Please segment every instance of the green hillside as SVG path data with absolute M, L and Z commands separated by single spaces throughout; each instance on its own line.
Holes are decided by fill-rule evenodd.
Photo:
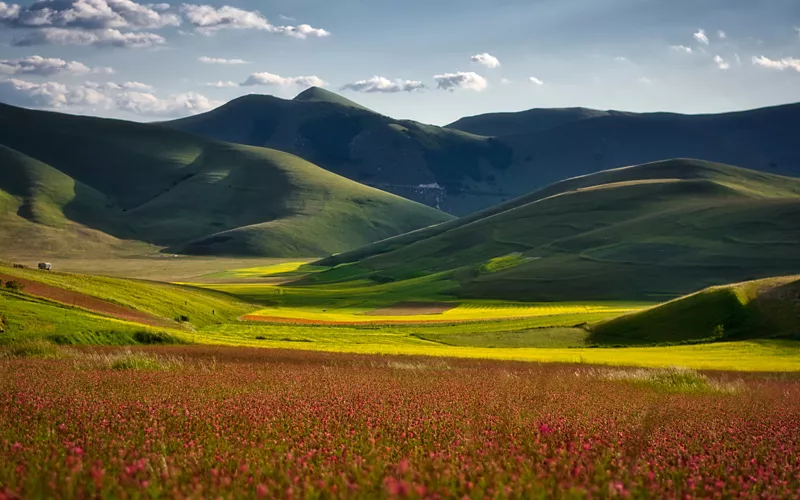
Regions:
M 459 297 L 525 300 L 554 300 L 625 299 L 664 300 L 712 285 L 792 273 L 800 269 L 800 255 L 795 251 L 800 241 L 800 180 L 764 174 L 728 166 L 691 160 L 673 160 L 598 173 L 564 181 L 491 210 L 470 217 L 410 233 L 320 261 L 320 265 L 340 265 L 330 271 L 308 278 L 308 283 L 360 279 L 403 280 L 434 272 L 449 272 Z
M 139 253 L 166 247 L 169 251 L 219 255 L 308 256 L 338 252 L 449 219 L 447 215 L 427 207 L 340 177 L 297 157 L 274 150 L 215 142 L 159 126 L 28 110 L 0 104 L 0 234 L 8 237 L 9 245 L 0 250 L 7 255 L 35 249 L 44 255 Z
M 712 287 L 647 310 L 626 315 L 600 323 L 592 328 L 590 342 L 602 344 L 651 344 L 669 342 L 738 340 L 753 338 L 789 338 L 800 339 L 800 276 L 788 276 L 779 278 L 771 278 L 723 286 Z
M 295 154 L 335 173 L 457 215 L 471 214 L 565 179 L 618 167 L 675 158 L 694 158 L 730 164 L 781 175 L 800 175 L 800 158 L 793 131 L 800 122 L 800 104 L 714 115 L 689 115 L 595 110 L 583 108 L 535 109 L 513 113 L 495 113 L 462 119 L 445 128 L 382 116 L 328 90 L 310 88 L 291 101 L 264 95 L 243 96 L 209 112 L 164 123 L 166 126 L 220 140 L 269 147 Z
M 190 287 L 136 280 L 11 268 L 0 264 L 0 281 L 6 282 L 16 280 L 25 284 L 21 293 L 13 293 L 0 286 L 0 344 L 42 338 L 58 343 L 77 344 L 118 344 L 158 342 L 159 338 L 147 334 L 160 335 L 163 341 L 178 341 L 203 340 L 197 338 L 194 329 L 235 322 L 237 317 L 253 310 L 253 306 L 222 293 Z M 104 304 L 111 308 L 121 306 L 123 311 L 130 311 L 152 320 L 149 324 L 121 317 L 112 310 L 105 311 Z M 37 283 L 49 288 L 44 292 L 36 288 Z

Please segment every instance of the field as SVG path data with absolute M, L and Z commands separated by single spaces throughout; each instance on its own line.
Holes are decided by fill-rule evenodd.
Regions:
M 0 360 L 0 495 L 4 498 L 67 497 L 382 498 L 448 498 L 649 497 L 657 490 L 660 497 L 789 498 L 800 494 L 797 454 L 800 445 L 800 381 L 795 375 L 764 376 L 670 370 L 649 371 L 561 365 L 226 348 L 169 348 L 126 351 L 63 349 L 52 358 L 13 357 Z

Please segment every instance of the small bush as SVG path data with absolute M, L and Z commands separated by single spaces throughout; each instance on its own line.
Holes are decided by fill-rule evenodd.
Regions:
M 24 289 L 24 285 L 20 282 L 16 280 L 13 280 L 6 282 L 4 286 L 8 290 L 14 292 L 19 292 L 23 290 Z
M 186 315 L 180 315 L 175 318 L 177 322 L 189 322 L 190 320 L 190 318 Z
M 174 344 L 179 343 L 174 337 L 164 332 L 157 332 L 142 330 L 143 331 L 138 331 L 133 334 L 133 340 L 139 344 L 154 345 Z

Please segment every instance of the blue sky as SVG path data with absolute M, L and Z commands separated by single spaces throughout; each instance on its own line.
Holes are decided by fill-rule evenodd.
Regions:
M 139 120 L 157 120 L 204 111 L 240 95 L 257 92 L 290 98 L 311 84 L 323 85 L 384 114 L 443 125 L 463 116 L 495 111 L 574 106 L 635 111 L 718 112 L 800 101 L 800 3 L 796 0 L 504 0 L 407 0 L 401 3 L 378 0 L 297 0 L 176 3 L 139 3 L 132 0 L 51 0 L 36 2 L 0 2 L 0 100 L 22 106 Z

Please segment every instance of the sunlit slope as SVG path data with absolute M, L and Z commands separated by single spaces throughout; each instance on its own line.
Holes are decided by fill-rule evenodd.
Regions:
M 595 326 L 590 337 L 591 341 L 599 343 L 648 344 L 669 342 L 737 340 L 757 338 L 800 338 L 800 276 L 791 276 L 765 279 L 709 288 L 644 311 L 634 313 L 603 322 Z
M 0 105 L 0 169 L 4 175 L 0 182 L 1 230 L 10 234 L 12 226 L 27 226 L 29 248 L 40 243 L 46 232 L 49 243 L 43 246 L 60 255 L 71 253 L 77 231 L 99 231 L 97 247 L 123 245 L 117 239 L 169 248 L 176 252 L 186 251 L 206 254 L 288 256 L 323 255 L 352 248 L 451 218 L 430 208 L 348 180 L 290 154 L 265 149 L 211 141 L 155 125 L 42 112 Z M 247 237 L 216 236 L 242 226 Z
M 330 259 L 321 263 L 358 262 L 313 277 L 317 282 L 369 278 L 401 280 L 434 271 L 454 271 L 452 278 L 459 282 L 458 294 L 465 297 L 498 298 L 521 300 L 626 299 L 658 299 L 676 296 L 711 285 L 791 273 L 800 268 L 800 255 L 795 251 L 800 241 L 800 181 L 717 164 L 687 160 L 674 160 L 598 173 L 568 180 L 506 204 L 501 210 L 423 230 Z M 513 255 L 510 265 L 490 265 L 493 259 Z

